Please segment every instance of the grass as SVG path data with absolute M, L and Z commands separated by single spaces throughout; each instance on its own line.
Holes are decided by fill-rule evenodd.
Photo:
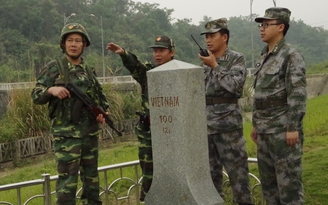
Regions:
M 51 175 L 57 175 L 56 166 L 53 154 L 48 154 L 41 157 L 37 157 L 37 159 L 25 161 L 20 164 L 21 168 L 6 169 L 0 172 L 0 185 L 2 185 L 24 181 L 32 180 L 40 178 L 42 174 L 47 173 Z M 122 142 L 115 144 L 102 144 L 99 154 L 99 166 L 103 166 L 111 164 L 115 164 L 130 161 L 137 160 L 137 144 L 136 140 L 127 140 L 129 141 Z M 32 188 L 21 188 L 22 197 L 22 201 L 26 201 L 30 197 L 42 193 L 42 186 L 35 186 Z M 16 197 L 16 190 L 0 192 L 0 201 L 8 201 L 12 202 Z M 125 181 L 118 183 L 113 187 L 113 190 L 120 192 L 120 190 L 127 190 L 130 185 Z M 119 174 L 119 170 L 115 170 L 108 173 L 108 181 L 111 182 L 118 178 Z M 129 177 L 133 179 L 134 174 L 134 170 L 132 169 L 124 169 L 124 176 Z M 34 200 L 28 204 L 31 205 L 37 205 L 42 203 L 42 200 Z M 55 191 L 55 182 L 51 182 L 51 189 Z M 100 174 L 100 181 L 102 182 L 103 178 L 103 174 Z M 54 202 L 54 197 L 52 197 Z M 80 188 L 80 182 L 79 185 Z
M 304 129 L 305 135 L 303 161 L 303 180 L 305 191 L 305 199 L 307 205 L 323 205 L 327 204 L 328 198 L 328 139 L 328 127 L 326 126 L 328 121 L 328 95 L 324 95 L 308 100 L 307 106 L 307 113 L 304 119 Z M 38 163 L 32 160 L 30 161 L 25 161 L 21 168 L 7 169 L 0 172 L 0 185 L 40 178 L 42 173 L 49 173 L 52 175 L 56 175 L 55 163 L 52 155 L 45 155 L 42 159 L 38 158 Z M 135 138 L 133 136 L 133 140 L 112 144 L 108 147 L 102 147 L 100 151 L 99 162 L 99 166 L 102 166 L 135 160 L 137 159 L 137 143 Z M 249 157 L 256 157 L 256 144 L 252 142 L 250 135 L 252 127 L 250 122 L 248 121 L 244 123 L 244 132 L 247 142 L 246 146 L 248 151 Z M 0 193 L 0 200 L 8 200 L 16 197 L 15 193 L 8 192 L 4 193 Z M 30 190 L 22 189 L 22 193 L 28 193 L 28 197 L 35 193 L 40 193 L 42 190 Z M 257 176 L 258 176 L 257 167 L 254 163 L 250 168 L 251 172 Z M 128 185 L 122 184 L 117 189 L 126 187 Z M 23 197 L 27 198 L 27 194 Z M 131 173 L 126 174 L 133 174 L 131 169 Z

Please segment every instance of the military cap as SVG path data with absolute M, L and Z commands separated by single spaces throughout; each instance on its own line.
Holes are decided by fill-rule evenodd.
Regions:
M 255 21 L 259 23 L 260 23 L 264 20 L 279 20 L 283 21 L 287 23 L 289 23 L 291 14 L 291 11 L 289 9 L 280 7 L 272 7 L 267 9 L 266 9 L 264 17 L 259 17 L 255 18 Z
M 165 48 L 174 50 L 175 46 L 175 45 L 172 39 L 166 36 L 159 36 L 157 37 L 156 37 L 154 45 L 150 46 L 150 48 Z
M 206 34 L 209 33 L 215 33 L 221 30 L 222 29 L 228 29 L 227 23 L 227 19 L 225 18 L 221 18 L 219 19 L 213 20 L 206 23 L 205 26 L 205 31 L 203 31 L 200 35 Z

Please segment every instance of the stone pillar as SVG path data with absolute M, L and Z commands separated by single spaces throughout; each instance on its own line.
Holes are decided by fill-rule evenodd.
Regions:
M 224 205 L 224 203 L 214 186 L 211 179 L 209 165 L 208 149 L 207 130 L 206 124 L 204 74 L 203 68 L 177 60 L 173 60 L 147 72 L 148 81 L 149 99 L 154 167 L 154 174 L 151 188 L 145 199 L 146 205 Z

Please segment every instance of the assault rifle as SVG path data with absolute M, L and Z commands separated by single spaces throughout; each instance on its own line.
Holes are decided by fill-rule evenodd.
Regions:
M 82 101 L 84 105 L 86 105 L 89 110 L 92 113 L 97 117 L 100 114 L 102 114 L 105 119 L 107 125 L 111 128 L 120 136 L 122 136 L 122 131 L 120 131 L 114 127 L 114 123 L 109 117 L 103 109 L 99 106 L 85 94 L 80 90 L 80 88 L 73 83 L 72 82 L 68 82 L 65 87 L 70 93 L 74 93 L 78 99 Z

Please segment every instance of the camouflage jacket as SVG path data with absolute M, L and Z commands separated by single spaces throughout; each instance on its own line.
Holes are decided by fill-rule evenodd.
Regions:
M 120 55 L 123 63 L 125 67 L 129 70 L 133 78 L 139 83 L 141 87 L 142 107 L 146 115 L 149 116 L 149 106 L 147 78 L 146 72 L 156 67 L 149 62 L 148 61 L 143 64 L 138 59 L 133 53 L 126 51 L 125 50 L 125 54 Z
M 305 114 L 306 108 L 306 101 L 307 97 L 306 88 L 305 62 L 301 54 L 290 45 L 285 42 L 285 39 L 283 39 L 267 54 L 267 45 L 263 50 L 255 65 L 255 77 L 254 86 L 255 90 L 254 97 L 253 114 L 252 119 L 253 125 L 258 133 L 275 133 L 297 131 L 302 129 L 302 120 Z M 285 106 L 278 106 L 261 109 L 258 108 L 255 103 L 261 101 L 265 104 L 267 104 L 276 100 L 285 102 Z
M 86 135 L 98 135 L 100 131 L 99 123 L 96 121 L 96 117 L 85 107 L 81 103 L 77 103 L 77 97 L 71 94 L 71 98 L 60 99 L 51 95 L 47 92 L 50 87 L 57 86 L 64 86 L 65 83 L 63 74 L 60 74 L 56 60 L 55 60 L 48 63 L 43 69 L 40 75 L 38 76 L 36 86 L 32 91 L 32 99 L 35 104 L 44 104 L 48 103 L 49 112 L 49 116 L 51 120 L 51 133 L 54 135 L 78 138 L 80 138 Z M 69 79 L 74 83 L 85 93 L 105 110 L 107 110 L 109 106 L 107 101 L 102 91 L 102 89 L 94 73 L 82 60 L 81 64 L 77 66 L 68 63 L 68 67 Z
M 231 50 L 228 47 L 221 57 L 217 59 L 218 65 L 213 69 L 210 67 L 204 65 L 205 77 L 205 81 L 206 97 L 236 98 L 240 98 L 243 93 L 243 88 L 246 78 L 245 58 L 242 54 Z M 209 134 L 229 132 L 234 131 L 243 127 L 242 113 L 241 109 L 238 104 L 217 104 L 213 105 L 206 105 L 207 113 L 207 124 Z

